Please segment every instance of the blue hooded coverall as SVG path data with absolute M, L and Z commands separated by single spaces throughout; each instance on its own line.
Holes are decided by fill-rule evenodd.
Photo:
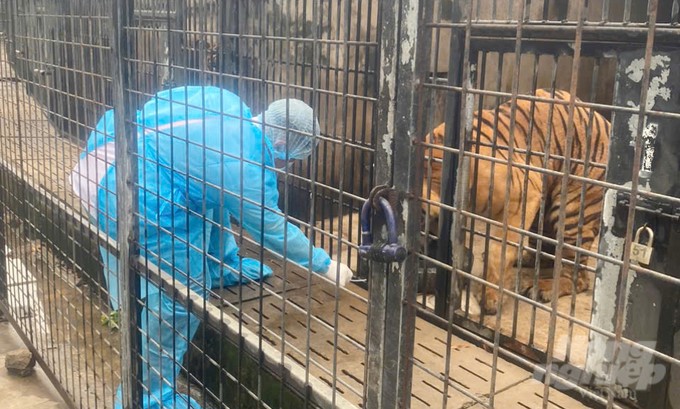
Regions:
M 300 230 L 279 214 L 277 180 L 275 172 L 262 166 L 274 166 L 274 158 L 270 141 L 262 134 L 261 125 L 239 119 L 252 117 L 249 109 L 234 93 L 214 87 L 180 87 L 158 93 L 137 112 L 139 169 L 139 238 L 141 255 L 205 298 L 208 289 L 223 285 L 233 285 L 239 282 L 238 270 L 243 272 L 241 281 L 258 280 L 272 274 L 272 270 L 255 260 L 243 258 L 240 270 L 238 248 L 232 234 L 223 229 L 230 229 L 229 220 L 232 215 L 258 243 L 317 273 L 327 273 L 331 259 L 323 249 L 313 247 L 310 260 L 310 242 Z M 174 392 L 175 380 L 187 348 L 198 327 L 199 320 L 148 280 L 140 279 L 145 304 L 142 313 L 142 356 L 144 361 L 143 380 L 146 390 L 144 407 L 201 408 L 194 400 Z M 116 240 L 116 182 L 115 166 L 109 166 L 98 185 L 96 224 L 109 236 Z M 101 119 L 89 138 L 84 155 L 114 140 L 114 117 L 111 109 Z M 118 309 L 117 261 L 104 247 L 100 246 L 113 309 Z M 120 407 L 120 388 L 117 393 L 116 408 Z

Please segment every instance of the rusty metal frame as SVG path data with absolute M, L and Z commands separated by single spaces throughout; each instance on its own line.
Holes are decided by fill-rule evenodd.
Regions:
M 418 142 L 420 128 L 416 119 L 417 94 L 425 77 L 430 50 L 426 47 L 418 47 L 424 39 L 423 22 L 426 2 L 414 0 L 380 1 L 382 31 L 380 35 L 380 93 L 378 103 L 377 148 L 376 155 L 375 186 L 388 185 L 397 193 L 389 201 L 396 211 L 399 242 L 408 249 L 417 246 L 420 226 L 420 211 L 416 200 L 422 181 L 419 161 L 422 151 Z M 412 253 L 402 262 L 384 262 L 372 261 L 369 278 L 369 296 L 365 387 L 365 404 L 367 408 L 395 408 L 410 407 L 413 356 L 416 312 L 415 303 L 417 277 L 415 273 L 417 264 L 416 256 Z M 385 221 L 374 216 L 371 228 L 375 237 L 381 237 Z

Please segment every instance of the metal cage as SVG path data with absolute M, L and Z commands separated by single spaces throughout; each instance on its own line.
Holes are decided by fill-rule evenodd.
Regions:
M 150 399 L 165 406 L 219 408 L 237 407 L 646 408 L 676 408 L 680 365 L 677 254 L 680 193 L 677 188 L 680 63 L 679 0 L 436 0 L 249 1 L 179 0 L 0 0 L 0 312 L 13 324 L 71 407 L 147 407 Z M 283 165 L 273 160 L 272 130 L 255 122 L 273 101 L 288 97 L 300 98 L 312 107 L 321 127 L 304 134 L 319 143 L 308 158 Z M 327 257 L 354 271 L 354 279 L 342 287 L 342 267 L 323 275 Z M 297 130 L 287 122 L 280 127 L 289 142 Z M 206 89 L 200 98 L 182 97 Z

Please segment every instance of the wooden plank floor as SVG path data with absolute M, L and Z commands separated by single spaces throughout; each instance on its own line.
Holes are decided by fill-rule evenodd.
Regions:
M 340 395 L 361 407 L 364 384 L 365 340 L 367 316 L 366 290 L 352 284 L 336 294 L 335 287 L 325 280 L 313 275 L 310 284 L 307 272 L 288 266 L 285 271 L 273 255 L 265 253 L 264 260 L 276 273 L 261 285 L 257 283 L 222 290 L 212 300 L 235 317 L 239 317 L 247 328 L 284 353 L 287 358 L 309 369 L 310 373 L 335 388 Z M 454 336 L 448 344 L 446 331 L 419 318 L 416 324 L 415 363 L 412 393 L 412 408 L 482 408 L 477 402 L 488 403 L 493 372 L 493 354 Z M 496 408 L 533 408 L 541 406 L 542 384 L 534 379 L 531 373 L 498 357 L 495 376 Z M 548 396 L 554 408 L 582 408 L 587 406 L 553 389 Z M 444 406 L 444 374 L 447 370 L 447 344 L 451 349 L 446 406 Z M 246 251 L 248 257 L 255 257 L 254 252 Z

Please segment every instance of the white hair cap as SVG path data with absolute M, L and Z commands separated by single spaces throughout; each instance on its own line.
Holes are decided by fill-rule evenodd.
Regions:
M 277 100 L 271 103 L 263 114 L 258 115 L 255 120 L 261 123 L 263 115 L 266 122 L 263 128 L 265 134 L 272 143 L 277 159 L 303 159 L 309 156 L 318 143 L 320 127 L 313 110 L 308 104 L 300 100 L 291 98 Z

